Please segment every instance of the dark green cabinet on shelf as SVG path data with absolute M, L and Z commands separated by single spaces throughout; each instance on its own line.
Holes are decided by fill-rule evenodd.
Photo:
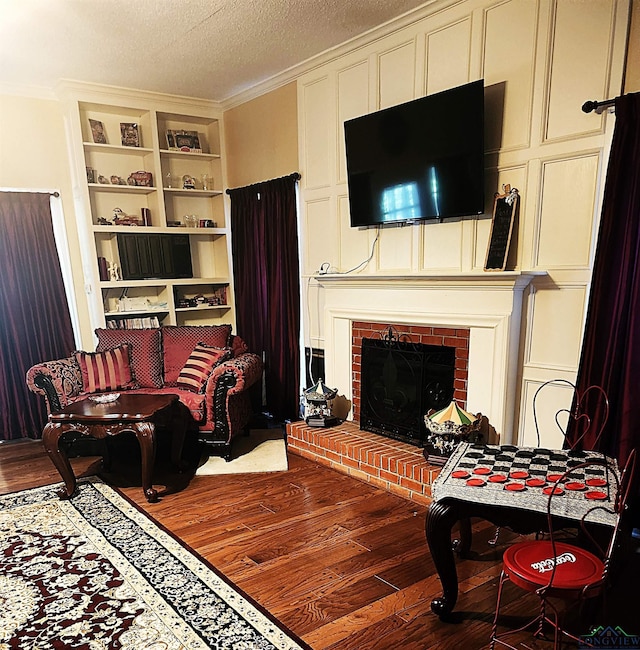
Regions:
M 137 234 L 119 233 L 117 237 L 120 259 L 123 280 L 187 278 L 193 277 L 189 235 L 148 234 Z

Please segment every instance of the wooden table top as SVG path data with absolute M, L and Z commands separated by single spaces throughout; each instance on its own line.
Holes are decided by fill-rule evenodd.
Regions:
M 104 403 L 95 402 L 88 397 L 69 404 L 59 411 L 49 415 L 50 422 L 67 422 L 72 421 L 89 423 L 93 422 L 97 423 L 105 421 L 143 421 L 151 419 L 157 412 L 167 407 L 178 400 L 178 396 L 174 394 L 129 394 L 123 391 L 115 401 Z

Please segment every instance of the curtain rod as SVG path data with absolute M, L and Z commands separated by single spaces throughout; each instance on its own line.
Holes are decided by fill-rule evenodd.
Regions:
M 0 187 L 0 192 L 13 193 L 33 193 L 31 194 L 40 193 L 47 194 L 56 198 L 60 197 L 59 191 L 35 190 L 28 189 L 22 188 L 8 188 Z
M 582 106 L 582 112 L 588 113 L 594 111 L 598 114 L 600 114 L 606 109 L 610 107 L 615 106 L 615 99 L 608 99 L 599 102 L 597 101 L 586 101 Z
M 263 181 L 261 182 L 242 187 L 236 188 L 227 188 L 225 192 L 230 195 L 233 191 L 249 189 L 253 188 L 257 188 L 261 185 L 270 181 Z M 293 172 L 291 174 L 277 178 L 271 180 L 291 179 L 297 181 L 301 179 L 301 176 L 299 172 Z

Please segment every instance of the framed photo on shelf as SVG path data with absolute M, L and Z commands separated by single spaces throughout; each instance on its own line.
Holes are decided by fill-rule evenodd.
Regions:
M 179 151 L 197 153 L 203 153 L 200 145 L 199 136 L 197 131 L 174 130 L 167 130 L 166 136 L 168 149 L 174 151 Z
M 122 146 L 141 147 L 141 141 L 139 127 L 137 123 L 120 123 L 121 139 Z
M 93 119 L 89 119 L 90 126 L 92 134 L 93 142 L 100 144 L 107 144 L 107 140 L 103 122 Z

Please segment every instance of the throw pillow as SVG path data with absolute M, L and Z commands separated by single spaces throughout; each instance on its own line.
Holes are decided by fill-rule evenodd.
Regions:
M 231 356 L 231 350 L 228 348 L 220 348 L 208 346 L 202 343 L 198 343 L 195 347 L 188 358 L 179 374 L 177 381 L 177 385 L 182 388 L 195 392 L 202 392 L 209 377 L 213 369 L 219 364 Z
M 83 389 L 85 393 L 93 393 L 131 388 L 134 384 L 132 376 L 129 358 L 129 346 L 125 344 L 105 351 L 92 353 L 81 351 L 76 351 L 75 356 L 81 370 L 83 381 Z
M 211 347 L 222 348 L 228 347 L 231 333 L 231 325 L 226 324 L 222 325 L 202 326 L 165 326 L 161 327 L 164 368 L 164 377 L 165 385 L 171 386 L 176 384 L 179 375 L 191 352 L 197 344 L 202 343 Z
M 138 329 L 121 329 L 99 328 L 94 331 L 98 339 L 96 351 L 100 352 L 124 344 L 130 345 L 130 359 L 133 378 L 140 387 L 147 388 L 163 388 L 163 376 L 160 328 Z

